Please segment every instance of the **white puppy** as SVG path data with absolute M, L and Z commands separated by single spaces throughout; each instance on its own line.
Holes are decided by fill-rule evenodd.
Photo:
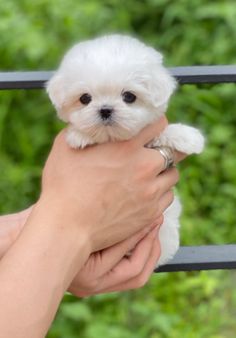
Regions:
M 162 63 L 162 55 L 154 49 L 131 37 L 119 35 L 109 35 L 88 41 L 82 42 L 74 46 L 65 56 L 58 70 L 48 83 L 47 88 L 49 96 L 57 111 L 59 117 L 64 121 L 69 123 L 67 141 L 72 148 L 83 148 L 90 144 L 129 139 L 147 125 L 159 119 L 166 111 L 169 99 L 176 86 L 176 82 L 164 67 Z M 204 146 L 204 138 L 197 129 L 180 124 L 170 124 L 161 135 L 147 146 L 165 145 L 171 147 L 187 154 L 200 153 Z M 160 230 L 161 254 L 157 266 L 164 264 L 175 254 L 179 246 L 179 219 L 181 208 L 179 201 L 176 197 L 174 201 L 164 214 L 164 222 Z

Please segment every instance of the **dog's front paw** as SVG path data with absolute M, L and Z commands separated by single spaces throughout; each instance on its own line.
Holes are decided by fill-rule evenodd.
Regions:
M 186 154 L 198 154 L 202 152 L 204 148 L 204 138 L 201 132 L 197 129 L 186 125 L 180 124 L 170 124 L 164 131 L 160 136 L 157 141 L 158 145 L 163 145 L 168 146 Z
M 78 148 L 84 148 L 88 145 L 92 144 L 93 143 L 90 138 L 85 135 L 83 135 L 78 131 L 75 129 L 71 127 L 69 127 L 66 134 L 66 140 L 67 142 L 70 146 L 71 147 L 75 149 Z

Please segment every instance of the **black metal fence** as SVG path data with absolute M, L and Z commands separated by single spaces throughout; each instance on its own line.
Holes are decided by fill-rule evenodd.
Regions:
M 227 245 L 190 246 L 181 247 L 174 258 L 167 264 L 156 270 L 156 272 L 166 272 L 183 271 L 200 270 L 223 269 L 236 269 L 236 244 L 229 244 Z M 175 76 L 179 83 L 183 85 L 188 84 L 215 83 L 236 83 L 236 65 L 227 65 L 223 66 L 200 66 L 180 67 L 170 68 L 171 73 Z M 34 72 L 0 72 L 0 89 L 31 89 L 44 88 L 45 84 L 54 73 L 51 71 L 38 71 Z

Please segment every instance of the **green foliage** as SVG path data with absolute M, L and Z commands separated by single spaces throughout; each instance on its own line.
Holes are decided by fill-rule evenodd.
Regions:
M 55 68 L 66 49 L 77 41 L 108 32 L 129 32 L 163 51 L 168 65 L 220 64 L 235 64 L 236 46 L 236 7 L 234 1 L 186 0 L 173 1 L 169 0 L 93 0 L 89 1 L 59 0 L 10 0 L 0 2 L 0 70 L 38 70 Z M 216 338 L 235 337 L 236 293 L 234 289 L 235 272 L 216 271 L 212 272 L 163 274 L 154 275 L 144 289 L 119 294 L 103 295 L 82 300 L 66 295 L 47 338 L 98 338 L 102 337 L 117 338 L 163 338 L 167 337 L 182 338 Z M 206 151 L 200 156 L 187 159 L 180 165 L 181 177 L 178 190 L 184 205 L 182 220 L 182 243 L 187 245 L 194 244 L 223 243 L 235 242 L 236 164 L 236 117 L 235 113 L 236 99 L 234 83 L 219 85 L 185 86 L 179 88 L 172 100 L 168 114 L 171 121 L 180 121 L 195 125 L 202 129 L 207 138 Z M 26 207 L 35 201 L 39 192 L 41 170 L 54 137 L 62 125 L 57 119 L 45 93 L 37 90 L 20 91 L 1 91 L 0 96 L 0 212 L 9 212 Z

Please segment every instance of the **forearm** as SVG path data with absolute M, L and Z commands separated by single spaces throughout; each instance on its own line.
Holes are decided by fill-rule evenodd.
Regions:
M 0 263 L 0 319 L 1 335 L 6 338 L 33 338 L 44 337 L 50 326 L 64 293 L 74 276 L 87 259 L 89 254 L 86 241 L 82 236 L 83 232 L 79 233 L 77 228 L 64 226 L 62 217 L 59 222 L 57 216 L 54 212 L 45 213 L 45 206 L 37 206 L 32 212 L 20 236 L 2 259 Z

